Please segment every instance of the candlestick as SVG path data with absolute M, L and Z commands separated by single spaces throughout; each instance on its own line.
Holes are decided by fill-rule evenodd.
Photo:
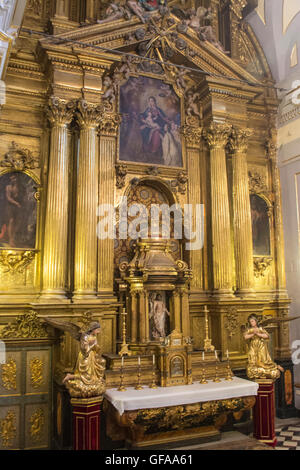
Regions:
M 120 370 L 121 371 L 120 376 L 120 384 L 118 389 L 117 390 L 122 392 L 125 391 L 126 391 L 126 389 L 124 385 L 124 380 L 123 365 L 122 366 Z M 123 360 L 123 357 L 122 358 Z
M 214 347 L 212 344 L 211 340 L 209 337 L 209 329 L 208 314 L 208 310 L 206 305 L 204 306 L 205 322 L 205 333 L 204 346 L 204 350 L 207 351 L 214 351 L 215 348 Z
M 205 384 L 207 383 L 205 375 L 205 369 L 203 366 L 202 370 L 202 374 L 201 377 L 200 384 Z
M 138 371 L 137 376 L 138 380 L 137 384 L 135 388 L 135 390 L 140 390 L 144 388 L 142 387 L 140 382 L 141 374 L 140 360 L 140 356 L 138 356 Z
M 216 363 L 215 370 L 215 376 L 213 380 L 213 382 L 219 383 L 220 382 L 221 382 L 220 378 L 218 376 L 218 367 Z
M 122 343 L 121 348 L 119 352 L 119 355 L 123 357 L 124 355 L 128 355 L 129 356 L 132 354 L 130 350 L 129 352 L 128 346 L 126 342 L 126 316 L 127 314 L 125 308 L 123 308 L 123 312 L 120 314 L 123 315 L 123 319 L 122 336 Z
M 225 379 L 225 380 L 230 381 L 232 381 L 233 380 L 232 375 L 231 368 L 230 370 L 229 356 L 227 356 L 227 375 Z
M 155 382 L 155 356 L 153 353 L 153 359 L 152 376 L 152 382 L 150 386 L 148 387 L 156 390 L 157 386 Z

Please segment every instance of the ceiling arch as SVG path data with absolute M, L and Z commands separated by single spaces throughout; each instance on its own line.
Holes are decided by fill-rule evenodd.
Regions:
M 284 35 L 295 17 L 300 11 L 300 4 L 299 0 L 284 0 L 283 3 L 283 18 L 282 31 Z

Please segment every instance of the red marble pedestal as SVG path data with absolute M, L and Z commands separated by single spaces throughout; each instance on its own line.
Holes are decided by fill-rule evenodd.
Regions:
M 103 397 L 92 397 L 90 398 L 72 398 L 71 400 L 73 419 L 73 450 L 100 450 L 100 408 Z
M 253 435 L 258 440 L 273 447 L 276 447 L 277 441 L 275 431 L 275 406 L 274 385 L 274 381 L 271 379 L 262 379 L 256 381 L 259 385 L 258 394 L 256 399 L 256 403 L 253 409 L 254 431 Z

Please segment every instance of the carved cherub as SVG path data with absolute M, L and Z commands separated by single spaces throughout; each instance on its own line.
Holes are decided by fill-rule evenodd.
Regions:
M 98 21 L 96 22 L 100 24 L 116 20 L 124 17 L 128 19 L 128 13 L 126 9 L 120 4 L 121 3 L 116 1 L 111 3 L 110 4 L 106 10 L 105 14 L 105 18 L 100 20 L 96 20 Z
M 184 91 L 185 90 L 187 86 L 186 77 L 186 70 L 184 69 L 180 69 L 176 75 L 176 84 L 179 89 Z
M 126 6 L 144 23 L 146 23 L 149 18 L 149 15 L 139 3 L 135 0 L 127 0 L 126 2 Z
M 196 100 L 200 98 L 200 94 L 198 93 L 196 93 L 192 90 L 188 90 L 186 94 L 186 114 L 189 116 L 198 116 L 201 120 L 201 116 L 199 110 L 198 105 L 196 102 Z
M 103 84 L 105 88 L 105 91 L 103 95 L 103 99 L 107 99 L 111 105 L 111 107 L 114 103 L 116 99 L 117 93 L 117 82 L 115 74 L 112 79 L 110 76 L 106 75 L 103 80 Z
M 97 342 L 97 336 L 100 332 L 100 324 L 95 321 L 90 322 L 87 326 L 82 329 L 76 324 L 59 320 L 53 320 L 51 317 L 44 320 L 53 327 L 68 333 L 75 339 L 80 342 L 80 349 L 73 374 L 68 373 L 63 381 L 69 391 L 71 397 L 81 397 L 83 398 L 102 395 L 105 390 L 105 381 L 104 377 L 105 369 L 105 361 L 102 357 L 100 348 Z

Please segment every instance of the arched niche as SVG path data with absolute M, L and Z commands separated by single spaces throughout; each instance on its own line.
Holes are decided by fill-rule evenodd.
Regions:
M 37 238 L 36 234 L 37 230 L 38 199 L 37 196 L 39 184 L 33 176 L 28 172 L 10 170 L 0 174 L 0 249 L 35 249 Z
M 169 207 L 177 205 L 178 209 L 180 207 L 173 193 L 166 183 L 159 178 L 155 177 L 144 177 L 140 178 L 133 178 L 123 194 L 123 198 L 127 197 L 127 208 L 139 204 L 144 205 L 147 211 L 148 219 L 148 233 L 150 239 L 151 237 L 151 224 L 150 217 L 152 205 L 166 205 Z M 117 213 L 117 221 L 116 236 L 114 244 L 114 262 L 116 274 L 117 274 L 119 265 L 124 262 L 130 262 L 133 257 L 135 244 L 137 240 L 129 236 L 125 239 L 121 239 L 119 235 L 119 224 L 122 224 Z M 170 227 L 171 253 L 175 260 L 182 258 L 182 239 L 178 238 L 180 234 L 175 235 L 174 230 L 174 215 L 171 211 L 170 218 Z M 160 215 L 160 225 L 158 228 L 157 238 L 162 238 L 162 219 Z M 135 220 L 135 216 L 128 216 L 128 224 Z M 141 238 L 147 238 L 146 236 Z
M 253 252 L 253 256 L 270 256 L 271 254 L 270 222 L 269 215 L 269 205 L 266 200 L 262 197 L 256 194 L 251 194 L 250 197 L 252 228 Z

